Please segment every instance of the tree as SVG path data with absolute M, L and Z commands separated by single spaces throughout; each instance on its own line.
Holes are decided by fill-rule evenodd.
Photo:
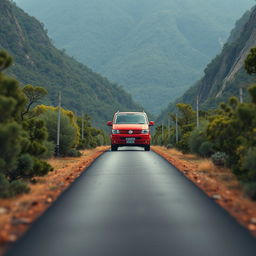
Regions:
M 245 68 L 248 74 L 253 75 L 251 74 L 256 74 L 256 48 L 252 48 L 245 61 Z
M 0 173 L 6 174 L 10 171 L 16 168 L 17 164 L 17 159 L 21 151 L 22 130 L 22 126 L 16 121 L 21 112 L 25 104 L 25 97 L 20 89 L 16 80 L 7 77 L 2 73 L 0 73 L 0 114 L 1 112 L 0 121 Z M 12 63 L 11 58 L 6 52 L 0 51 L 0 69 L 1 71 L 9 67 Z
M 203 121 L 205 122 L 202 122 L 200 127 L 198 128 L 196 128 L 192 131 L 188 141 L 189 143 L 190 152 L 191 152 L 204 157 L 209 157 L 213 152 L 213 145 L 208 139 L 206 134 L 206 130 L 208 126 L 208 122 L 207 121 Z
M 61 122 L 60 127 L 61 125 L 60 134 L 60 151 L 61 155 L 68 155 L 68 154 L 71 149 L 75 149 L 79 142 L 79 129 L 73 118 L 74 118 L 70 111 L 67 111 L 62 109 L 61 114 Z M 40 110 L 41 112 L 39 118 L 43 120 L 47 128 L 48 134 L 49 135 L 48 140 L 54 143 L 56 143 L 57 128 L 57 108 L 40 105 L 40 106 L 37 107 L 37 111 Z
M 80 117 L 77 118 L 77 122 L 80 130 L 80 135 L 83 132 L 84 136 L 83 140 L 82 141 L 82 136 L 80 136 L 79 148 L 82 149 L 89 148 L 93 148 L 107 143 L 107 138 L 105 133 L 101 130 L 92 127 L 91 120 L 90 116 L 86 115 L 85 114 L 83 119 L 84 121 L 84 129 L 82 132 L 81 127 L 82 129 L 82 118 Z
M 193 110 L 191 105 L 190 104 L 178 103 L 176 106 L 179 112 L 178 121 L 178 125 L 186 129 L 187 126 L 195 125 L 196 117 L 196 112 Z M 176 115 L 171 113 L 170 115 L 173 120 L 174 123 L 176 119 Z
M 181 137 L 178 143 L 176 143 L 176 147 L 182 151 L 184 153 L 190 152 L 189 151 L 189 138 L 193 129 L 195 128 L 196 124 L 196 112 L 193 110 L 191 105 L 182 103 L 177 103 L 176 106 L 179 112 L 178 121 L 179 129 Z M 172 114 L 169 114 L 175 123 L 176 117 L 176 115 Z
M 34 118 L 23 121 L 23 128 L 27 133 L 28 142 L 27 142 L 25 147 L 24 148 L 24 153 L 28 153 L 34 156 L 39 157 L 46 151 L 46 149 L 44 145 L 44 142 L 48 137 L 47 129 L 44 123 L 44 121 L 38 118 Z
M 28 186 L 23 182 L 23 178 L 29 178 L 38 175 L 43 175 L 52 169 L 51 166 L 39 159 L 40 156 L 45 149 L 42 144 L 45 140 L 47 136 L 43 122 L 37 119 L 21 120 L 21 116 L 25 111 L 28 100 L 26 96 L 17 81 L 4 75 L 2 72 L 0 72 L 0 144 L 0 186 L 4 186 L 0 192 L 0 196 L 13 196 L 19 193 L 28 192 Z M 0 71 L 4 70 L 10 66 L 12 62 L 10 56 L 6 52 L 0 51 Z
M 24 115 L 28 114 L 30 110 L 33 105 L 34 104 L 39 103 L 41 99 L 42 99 L 48 94 L 47 90 L 41 87 L 35 86 L 29 85 L 24 86 L 22 90 L 26 97 L 27 101 L 27 105 L 25 111 L 24 110 L 21 114 L 22 121 L 24 119 Z
M 223 152 L 228 155 L 228 164 L 232 168 L 239 178 L 245 181 L 249 178 L 249 170 L 247 170 L 243 167 L 244 166 L 245 157 L 248 152 L 248 149 L 255 148 L 256 144 L 255 128 L 256 126 L 256 101 L 253 100 L 252 103 L 246 103 L 240 104 L 237 99 L 231 98 L 228 104 L 222 104 L 218 114 L 212 117 L 207 130 L 207 135 L 210 140 L 214 145 L 215 150 Z M 249 87 L 249 92 L 252 98 L 255 99 L 256 85 Z
M 0 72 L 1 72 L 7 68 L 12 64 L 12 60 L 11 56 L 8 55 L 7 52 L 3 51 L 0 51 Z

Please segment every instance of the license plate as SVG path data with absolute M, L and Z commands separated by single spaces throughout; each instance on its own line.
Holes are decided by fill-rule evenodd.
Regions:
M 135 138 L 126 138 L 126 143 L 129 144 L 134 144 L 135 142 Z

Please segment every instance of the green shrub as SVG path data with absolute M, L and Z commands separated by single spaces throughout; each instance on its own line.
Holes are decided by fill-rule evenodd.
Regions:
M 23 154 L 19 157 L 18 161 L 18 165 L 17 168 L 13 171 L 12 172 L 10 176 L 12 180 L 23 177 L 27 177 L 31 176 L 31 174 L 33 170 L 34 160 L 32 156 L 28 154 Z
M 251 198 L 251 199 L 256 200 L 256 182 L 250 182 L 252 183 L 248 183 L 244 185 L 244 190 L 245 194 Z
M 172 144 L 168 144 L 166 147 L 168 148 L 166 149 L 170 149 L 174 147 Z
M 13 170 L 17 167 L 17 159 L 21 151 L 22 128 L 19 122 L 20 114 L 25 106 L 25 98 L 19 85 L 17 81 L 4 75 L 2 72 L 10 66 L 12 62 L 12 58 L 8 54 L 7 52 L 0 50 L 0 114 L 1 112 L 0 119 L 0 173 L 8 174 L 9 172 Z
M 209 141 L 206 134 L 209 123 L 208 121 L 204 120 L 205 121 L 201 121 L 200 128 L 196 128 L 192 131 L 188 141 L 189 145 L 190 152 L 194 153 L 201 156 L 206 157 L 210 156 L 213 152 L 213 144 L 210 142 Z
M 55 152 L 55 144 L 51 141 L 46 141 L 42 144 L 45 146 L 46 150 L 41 156 L 42 159 L 48 159 L 54 156 Z
M 9 186 L 9 190 L 10 196 L 14 197 L 15 196 L 20 194 L 29 193 L 30 189 L 26 183 L 20 180 L 14 180 L 16 181 L 12 181 Z
M 157 138 L 157 145 L 162 146 L 163 144 L 163 139 L 161 135 L 160 134 Z
M 88 134 L 83 140 L 82 139 L 78 148 L 81 149 L 89 149 L 94 148 L 98 146 L 98 142 L 96 137 L 95 137 L 90 134 Z
M 226 154 L 223 152 L 217 152 L 211 156 L 211 158 L 214 164 L 218 166 L 225 166 L 227 164 L 228 158 L 227 154 Z
M 33 174 L 34 175 L 30 175 L 30 177 L 37 176 L 43 176 L 47 174 L 49 172 L 53 170 L 52 166 L 50 165 L 46 162 L 36 158 L 34 159 Z
M 207 141 L 203 142 L 200 146 L 199 151 L 200 156 L 207 157 L 208 157 L 212 155 L 214 151 L 213 150 L 213 144 L 211 142 Z
M 9 196 L 9 183 L 6 177 L 2 174 L 0 174 L 0 196 L 1 198 L 5 198 Z
M 25 95 L 23 90 L 17 81 L 4 75 L 2 71 L 11 64 L 11 59 L 6 52 L 0 51 L 0 64 L 1 68 L 0 73 L 0 111 L 1 115 L 0 120 L 0 197 L 10 197 L 21 193 L 25 193 L 29 191 L 28 185 L 19 178 L 29 178 L 38 174 L 37 171 L 40 170 L 40 174 L 46 173 L 51 169 L 49 165 L 40 161 L 35 157 L 40 157 L 45 150 L 43 143 L 47 137 L 47 130 L 42 120 L 35 118 L 31 115 L 27 118 L 30 108 L 36 101 L 37 95 L 33 95 L 29 93 Z M 29 91 L 33 90 L 33 86 L 29 85 Z M 34 97 L 34 101 L 30 101 L 30 97 Z
M 41 155 L 45 153 L 46 149 L 43 143 L 47 138 L 47 129 L 44 124 L 43 120 L 36 118 L 31 118 L 23 121 L 23 127 L 25 131 L 26 131 L 28 136 L 29 142 L 26 149 L 26 153 L 28 153 L 34 156 L 41 157 Z
M 70 149 L 67 153 L 66 156 L 75 157 L 80 157 L 82 155 L 80 151 L 73 148 L 74 149 Z
M 100 135 L 99 133 L 96 137 L 97 146 L 100 146 L 105 144 L 105 140 L 104 135 L 100 133 Z
M 33 167 L 33 160 L 31 156 L 32 155 L 26 154 L 24 154 L 20 156 L 18 162 L 18 170 L 21 172 L 26 172 L 27 170 L 30 171 Z
M 22 130 L 20 126 L 15 122 L 6 123 L 2 123 L 0 122 L 0 164 L 1 172 L 5 172 L 8 176 L 8 173 L 16 169 L 17 167 L 17 159 L 21 151 L 21 134 Z M 0 97 L 0 106 L 1 104 L 1 95 Z M 1 89 L 1 84 L 0 86 L 0 91 Z M 1 111 L 1 106 L 0 109 Z
M 69 117 L 65 114 L 61 112 L 60 134 L 60 151 L 61 155 L 67 155 L 67 152 L 75 146 L 76 146 L 77 135 L 77 131 L 75 127 L 72 124 Z M 57 126 L 57 118 L 58 114 L 57 111 L 53 110 L 46 110 L 41 116 L 41 117 L 44 121 L 48 131 L 48 140 L 54 143 L 56 142 Z
M 192 132 L 188 132 L 183 135 L 182 136 L 180 140 L 176 145 L 177 149 L 181 150 L 184 153 L 188 153 L 190 152 L 189 147 L 189 143 L 188 143 L 191 133 Z
M 205 142 L 206 139 L 202 136 L 200 131 L 197 129 L 196 129 L 192 131 L 188 141 L 190 151 L 195 154 L 200 155 L 200 149 L 201 145 Z
M 20 194 L 27 193 L 30 191 L 30 190 L 27 184 L 24 182 L 20 180 L 17 180 L 13 181 L 10 183 L 4 175 L 0 174 L 0 198 L 4 198 L 13 197 Z
M 31 178 L 35 176 L 43 176 L 47 174 L 48 172 L 52 170 L 52 167 L 46 162 L 30 155 L 28 154 L 22 154 L 18 160 L 18 167 L 8 175 L 10 178 L 10 180 L 16 180 L 20 178 Z
M 245 156 L 243 160 L 243 164 L 242 164 L 244 169 L 246 169 L 250 171 L 255 171 L 256 174 L 256 149 L 255 147 L 253 148 L 248 149 L 248 151 L 247 151 Z

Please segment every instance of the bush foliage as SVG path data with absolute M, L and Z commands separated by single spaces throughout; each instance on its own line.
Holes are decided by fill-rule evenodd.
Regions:
M 57 108 L 43 105 L 38 105 L 43 97 L 47 95 L 47 91 L 41 87 L 29 85 L 20 87 L 17 81 L 5 75 L 1 72 L 6 69 L 11 65 L 12 61 L 11 57 L 4 51 L 0 51 L 0 109 L 1 113 L 0 122 L 0 197 L 11 197 L 21 193 L 27 193 L 29 190 L 27 182 L 35 176 L 43 176 L 53 169 L 44 159 L 53 156 L 56 142 L 57 130 Z M 92 128 L 89 116 L 84 124 L 84 137 L 82 141 L 81 136 L 81 125 L 72 111 L 61 109 L 61 122 L 60 145 L 61 155 L 65 156 L 68 155 L 78 157 L 82 155 L 76 148 L 91 148 L 107 143 L 105 132 Z
M 190 105 L 180 103 L 176 105 L 178 112 L 178 116 L 177 120 L 178 126 L 178 133 L 179 139 L 177 143 L 174 139 L 176 134 L 175 124 L 176 116 L 172 112 L 170 116 L 173 120 L 173 125 L 164 129 L 160 126 L 156 128 L 156 132 L 154 136 L 154 142 L 158 144 L 161 137 L 161 145 L 167 145 L 171 142 L 177 148 L 183 152 L 188 153 L 194 153 L 204 157 L 210 157 L 215 165 L 226 166 L 232 169 L 234 173 L 244 185 L 246 193 L 256 200 L 256 109 L 256 84 L 252 84 L 248 89 L 251 101 L 241 103 L 236 97 L 232 97 L 225 103 L 221 103 L 217 109 L 200 113 L 200 127 L 197 129 L 195 123 L 196 119 L 195 112 Z M 256 50 L 252 49 L 245 63 L 245 68 L 249 74 L 255 74 L 256 62 Z M 172 141 L 166 139 L 166 135 L 167 131 L 173 133 L 167 138 L 172 138 Z
M 196 121 L 195 113 L 190 105 L 182 104 L 176 104 L 179 111 L 178 118 L 178 135 L 179 139 L 176 143 L 176 130 L 174 126 L 177 117 L 170 113 L 170 117 L 174 120 L 172 126 L 162 128 L 162 126 L 157 127 L 153 140 L 155 144 L 166 145 L 171 144 L 184 153 L 193 153 L 205 157 L 210 157 L 215 165 L 230 167 L 238 178 L 245 186 L 248 195 L 256 199 L 256 193 L 254 193 L 254 189 L 256 182 L 256 85 L 251 85 L 248 90 L 251 97 L 251 101 L 246 103 L 240 103 L 237 98 L 233 97 L 226 103 L 220 104 L 219 108 L 213 111 L 206 113 L 200 120 L 200 127 L 196 128 L 195 119 Z
M 223 152 L 218 152 L 214 153 L 211 157 L 212 160 L 215 165 L 220 166 L 226 166 L 227 164 L 228 158 L 227 154 L 226 154 Z

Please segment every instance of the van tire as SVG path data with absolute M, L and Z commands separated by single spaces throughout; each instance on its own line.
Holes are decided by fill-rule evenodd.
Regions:
M 118 146 L 114 145 L 111 145 L 111 151 L 117 151 L 118 150 Z
M 146 145 L 144 148 L 145 151 L 150 151 L 150 145 Z

